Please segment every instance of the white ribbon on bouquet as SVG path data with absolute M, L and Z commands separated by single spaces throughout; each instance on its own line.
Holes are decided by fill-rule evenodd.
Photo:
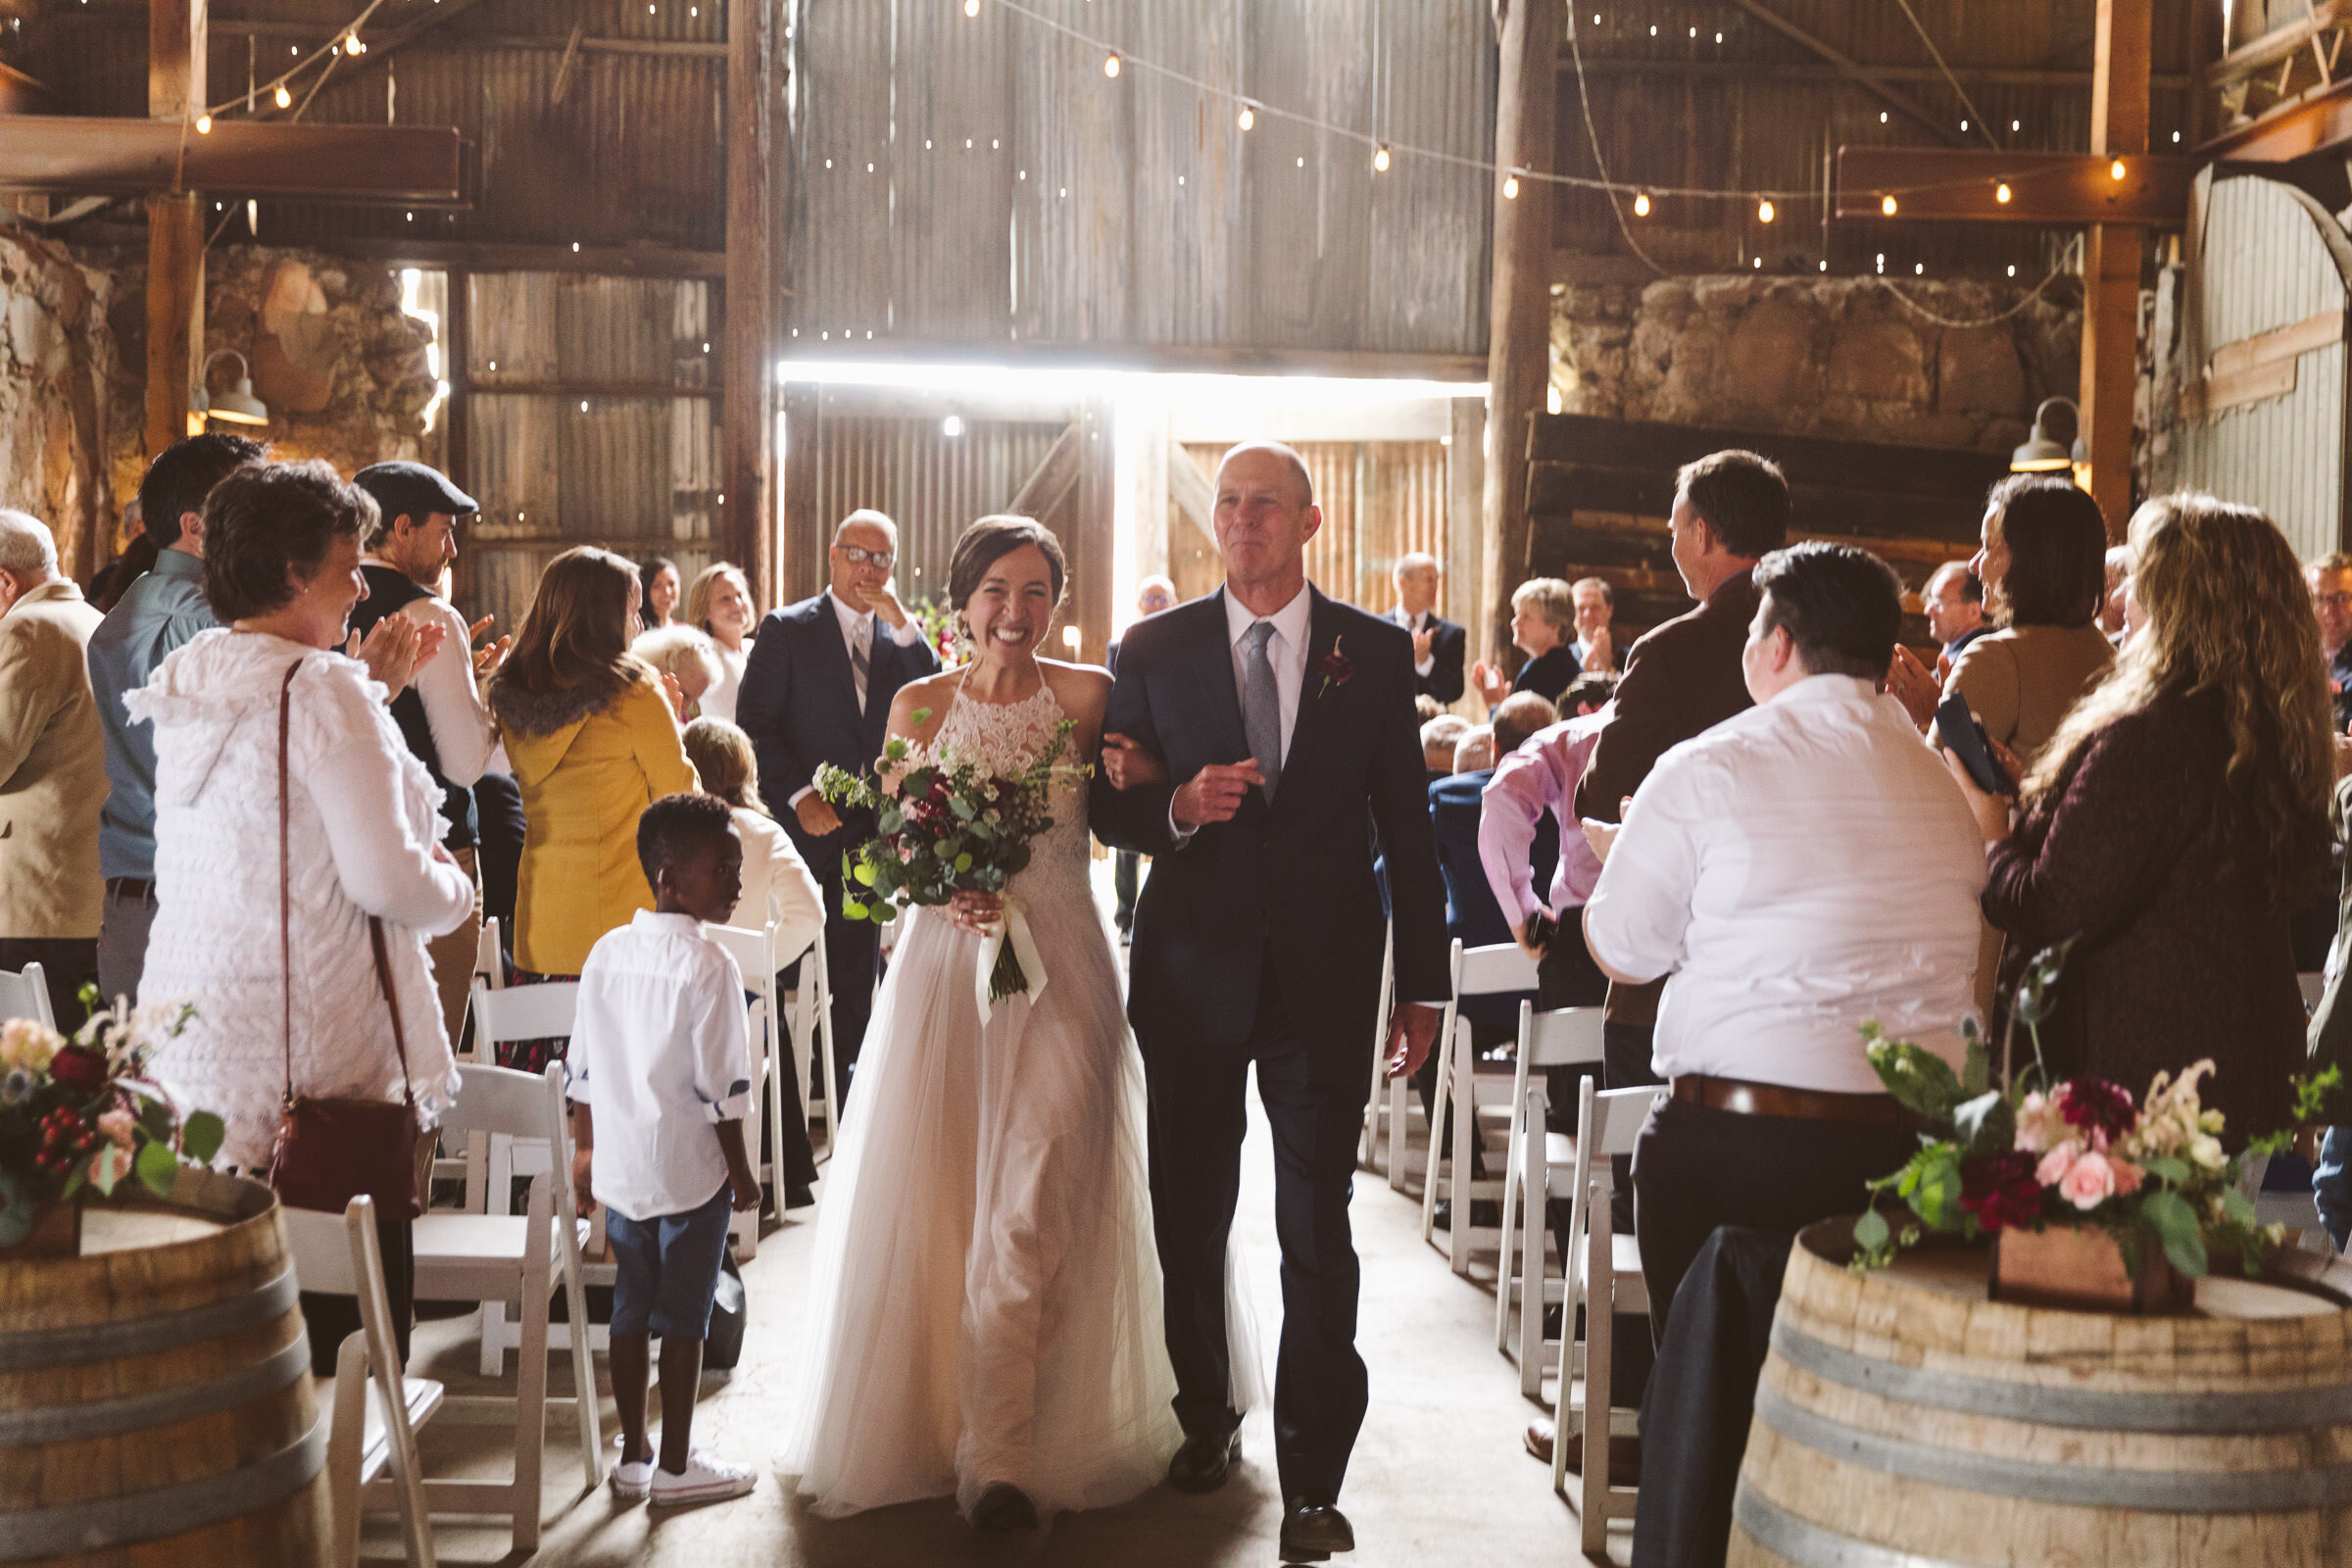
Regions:
M 1027 994 L 1033 1002 L 1048 982 L 1046 970 L 1024 914 L 1025 906 L 1020 899 L 1008 895 L 1003 898 L 1003 917 L 982 932 L 975 978 L 975 997 L 980 1020 L 984 1025 L 992 1016 L 993 1006 L 990 995 L 993 971 L 1002 947 L 1009 941 L 1027 981 Z

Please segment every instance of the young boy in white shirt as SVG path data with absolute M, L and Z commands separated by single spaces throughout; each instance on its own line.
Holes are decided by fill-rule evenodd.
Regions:
M 617 1269 L 611 1332 L 611 1366 L 624 1447 L 610 1484 L 620 1498 L 677 1505 L 741 1496 L 755 1489 L 754 1471 L 693 1450 L 689 1441 L 708 1327 L 733 1212 L 756 1209 L 761 1191 L 747 1152 L 743 1122 L 755 1101 L 745 993 L 734 958 L 702 933 L 702 921 L 724 922 L 741 893 L 742 849 L 725 803 L 702 794 L 675 794 L 651 803 L 639 821 L 637 850 L 657 906 L 600 939 L 583 965 L 568 1058 L 575 1143 L 574 1190 L 608 1206 L 608 1239 Z M 645 1424 L 651 1338 L 661 1337 L 662 1436 L 659 1465 Z

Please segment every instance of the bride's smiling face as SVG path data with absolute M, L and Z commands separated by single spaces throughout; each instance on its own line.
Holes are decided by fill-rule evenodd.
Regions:
M 1035 655 L 1046 643 L 1055 604 L 1051 566 L 1042 551 L 1034 545 L 1025 545 L 997 558 L 985 570 L 979 586 L 963 607 L 963 615 L 979 658 L 1010 662 Z

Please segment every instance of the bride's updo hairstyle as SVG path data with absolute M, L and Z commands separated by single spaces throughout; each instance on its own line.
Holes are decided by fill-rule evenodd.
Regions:
M 949 599 L 957 614 L 978 590 L 990 566 L 1004 557 L 1025 546 L 1036 546 L 1047 560 L 1054 608 L 1059 609 L 1066 577 L 1066 560 L 1056 535 L 1033 518 L 1009 514 L 993 514 L 976 519 L 958 537 L 950 564 Z

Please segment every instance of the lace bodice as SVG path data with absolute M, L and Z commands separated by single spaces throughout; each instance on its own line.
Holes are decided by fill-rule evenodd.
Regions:
M 1023 773 L 1052 747 L 1064 714 L 1048 684 L 1018 703 L 998 705 L 967 698 L 959 681 L 948 711 L 930 745 L 914 744 L 912 753 L 938 760 L 954 760 L 1005 775 Z M 1053 824 L 1033 841 L 1031 864 L 1013 878 L 1008 891 L 1027 900 L 1071 895 L 1092 897 L 1088 874 L 1086 779 L 1074 755 L 1067 755 L 1055 768 L 1050 794 Z

